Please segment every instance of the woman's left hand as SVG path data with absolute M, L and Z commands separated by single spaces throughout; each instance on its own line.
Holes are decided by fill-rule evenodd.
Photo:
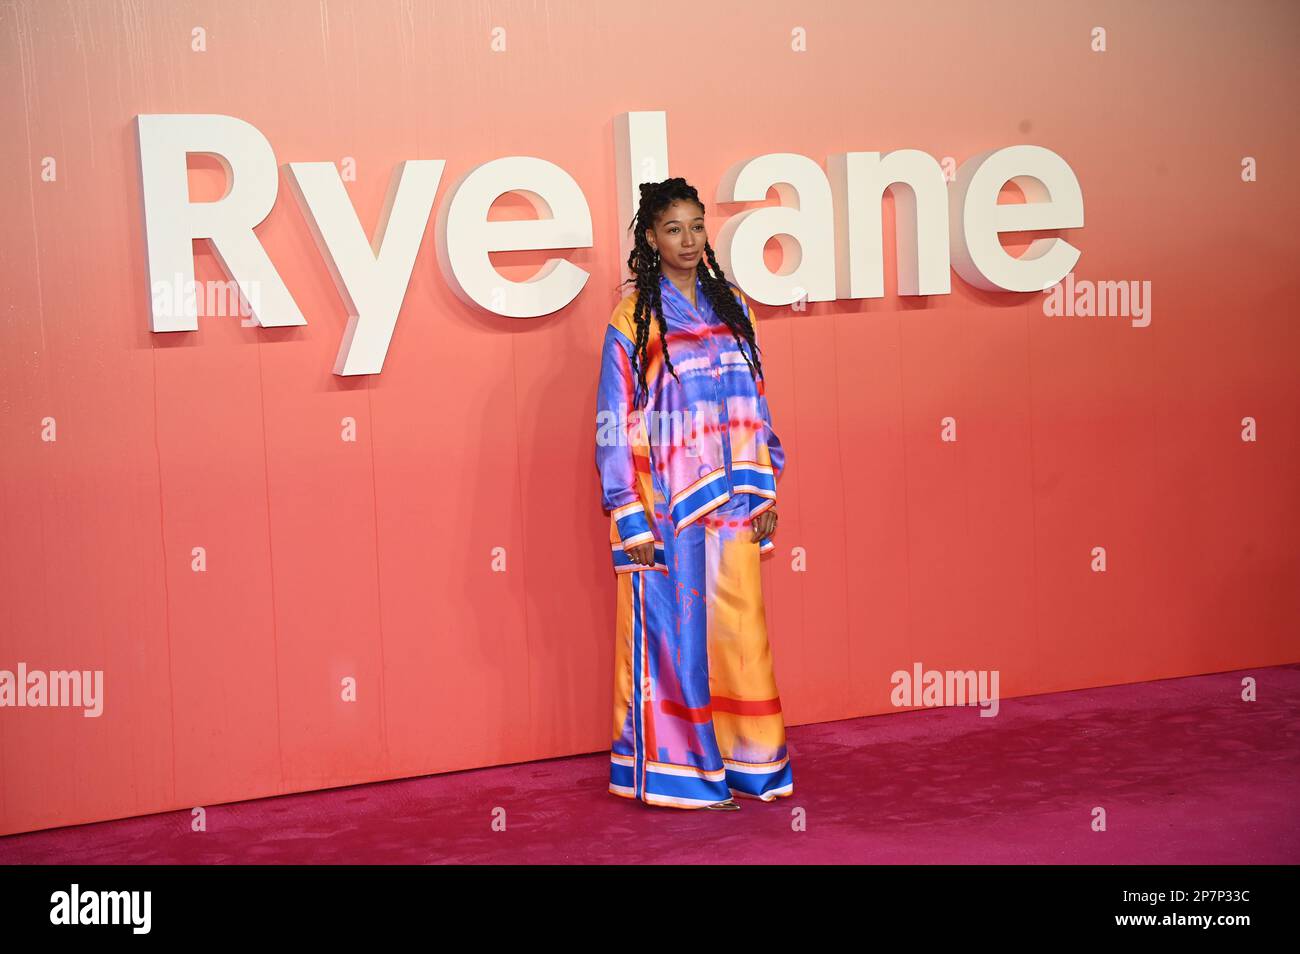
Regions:
M 777 514 L 774 508 L 769 508 L 753 518 L 753 541 L 756 542 L 771 535 L 775 530 L 777 523 Z

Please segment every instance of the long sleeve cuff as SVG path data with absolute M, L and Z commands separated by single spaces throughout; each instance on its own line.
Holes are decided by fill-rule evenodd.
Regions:
M 634 572 L 648 570 L 656 570 L 667 571 L 665 559 L 665 549 L 663 544 L 657 542 L 654 546 L 654 563 L 650 566 L 634 563 L 629 555 L 617 543 L 611 546 L 614 570 L 618 573 Z
M 623 549 L 654 540 L 654 535 L 650 528 L 649 521 L 642 503 L 638 500 L 610 511 Z

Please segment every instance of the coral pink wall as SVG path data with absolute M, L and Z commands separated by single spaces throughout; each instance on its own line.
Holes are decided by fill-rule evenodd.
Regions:
M 776 553 L 765 560 L 765 588 L 782 703 L 792 725 L 890 711 L 890 673 L 909 667 L 999 669 L 1005 697 L 1299 660 L 1297 231 L 1295 9 L 1291 3 L 944 3 L 705 4 L 226 2 L 20 2 L 0 4 L 0 216 L 1 668 L 104 669 L 105 714 L 90 720 L 75 709 L 0 709 L 0 833 L 603 749 L 608 745 L 614 585 L 592 456 L 598 346 L 621 279 L 612 122 L 626 110 L 667 109 L 672 170 L 700 186 L 712 234 L 745 205 L 715 206 L 715 184 L 733 161 L 770 152 L 918 149 L 958 159 L 1016 142 L 1048 146 L 1072 165 L 1086 198 L 1076 279 L 1151 281 L 1153 322 L 1044 316 L 1042 296 L 979 293 L 954 275 L 952 295 L 900 300 L 888 251 L 885 299 L 759 309 L 774 422 L 789 451 Z M 430 225 L 382 375 L 345 380 L 330 373 L 347 315 L 282 173 L 278 205 L 257 232 L 310 323 L 267 331 L 208 316 L 195 334 L 151 334 L 133 117 L 171 112 L 235 114 L 266 134 L 280 162 L 355 159 L 349 190 L 366 230 L 373 229 L 395 163 L 415 157 L 448 160 L 440 194 L 472 165 L 507 154 L 546 157 L 574 175 L 592 207 L 596 246 L 562 254 L 592 276 L 572 306 L 540 320 L 510 320 L 470 310 L 442 280 Z M 525 279 L 547 254 L 495 254 L 505 275 Z M 221 191 L 218 173 L 196 162 L 195 196 Z M 195 247 L 199 279 L 224 277 L 209 248 Z M 1257 159 L 1258 182 L 1241 181 L 1244 156 Z M 357 702 L 339 700 L 344 677 L 357 679 Z M 943 418 L 957 420 L 957 442 L 939 440 Z M 1258 421 L 1258 441 L 1241 440 L 1242 418 Z M 1107 28 L 1107 51 L 1092 51 L 1093 27 Z M 191 571 L 192 548 L 205 548 L 207 572 Z M 1092 570 L 1092 548 L 1106 547 L 1107 572 Z M 340 440 L 342 419 L 356 419 L 357 441 Z M 191 30 L 202 26 L 208 49 L 191 51 Z M 57 441 L 40 439 L 45 417 L 56 419 Z M 507 552 L 506 572 L 491 571 L 495 547 Z

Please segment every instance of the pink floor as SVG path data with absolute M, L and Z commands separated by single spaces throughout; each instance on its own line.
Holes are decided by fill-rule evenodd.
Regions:
M 792 728 L 788 733 L 794 768 L 794 796 L 768 804 L 744 799 L 741 811 L 728 813 L 651 808 L 607 793 L 607 755 L 596 754 L 208 807 L 208 832 L 190 833 L 188 810 L 0 838 L 0 863 L 781 863 L 1300 863 L 1300 664 L 1008 700 L 996 718 L 980 718 L 976 708 L 931 709 Z M 1259 702 L 1240 702 L 1241 678 L 1256 677 Z M 1094 805 L 1107 810 L 1107 832 L 1089 830 Z M 492 811 L 499 806 L 506 811 L 507 831 L 491 830 Z M 807 830 L 792 831 L 792 810 L 803 809 Z

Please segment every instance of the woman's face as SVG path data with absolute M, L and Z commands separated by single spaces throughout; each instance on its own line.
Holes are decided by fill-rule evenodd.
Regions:
M 702 209 L 695 203 L 688 200 L 677 200 L 661 213 L 653 230 L 647 230 L 647 241 L 659 250 L 662 260 L 671 266 L 681 269 L 694 270 L 702 258 L 707 237 Z

